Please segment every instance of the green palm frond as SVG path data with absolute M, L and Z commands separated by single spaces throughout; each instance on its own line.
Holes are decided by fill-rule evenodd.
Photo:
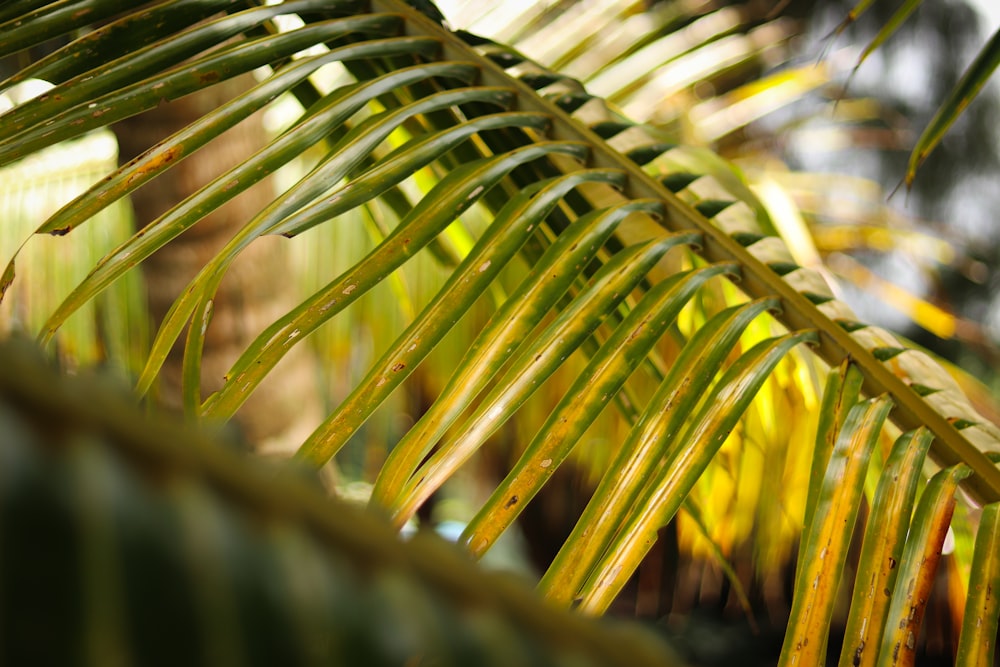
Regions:
M 505 285 L 507 297 L 464 351 L 436 400 L 394 447 L 375 484 L 372 500 L 400 524 L 541 387 L 574 357 L 584 358 L 552 416 L 533 425 L 537 436 L 462 539 L 475 554 L 488 547 L 551 475 L 610 402 L 630 424 L 582 518 L 540 584 L 551 599 L 598 613 L 607 608 L 655 540 L 656 532 L 679 512 L 755 399 L 773 399 L 785 364 L 796 355 L 858 376 L 868 403 L 851 394 L 823 409 L 825 448 L 812 478 L 801 567 L 825 569 L 826 554 L 845 555 L 866 472 L 887 413 L 899 431 L 927 433 L 931 459 L 944 468 L 941 499 L 959 482 L 980 503 L 1000 502 L 1000 472 L 986 453 L 1000 451 L 1000 430 L 979 416 L 943 368 L 886 332 L 859 322 L 814 269 L 798 266 L 740 173 L 710 151 L 677 146 L 656 130 L 627 121 L 573 79 L 546 69 L 507 47 L 447 28 L 399 0 L 309 3 L 304 1 L 264 7 L 220 3 L 233 12 L 202 24 L 203 13 L 181 23 L 171 1 L 125 16 L 62 48 L 80 63 L 51 76 L 56 87 L 0 116 L 0 165 L 240 74 L 268 67 L 257 86 L 160 143 L 67 204 L 38 230 L 67 235 L 92 219 L 95 213 L 183 160 L 195 159 L 235 123 L 290 92 L 305 110 L 254 156 L 221 175 L 108 254 L 50 317 L 39 337 L 49 342 L 69 316 L 218 206 L 308 151 L 322 153 L 310 170 L 243 226 L 188 285 L 161 325 L 137 388 L 146 392 L 184 329 L 184 406 L 192 419 L 227 420 L 289 351 L 447 233 L 463 213 L 475 209 L 489 221 L 443 287 L 300 449 L 298 459 L 320 466 L 336 454 L 492 285 Z M 260 333 L 232 366 L 221 391 L 200 397 L 201 358 L 216 289 L 234 259 L 264 234 L 295 236 L 318 225 L 338 225 L 351 212 L 384 200 L 429 171 L 435 176 L 421 197 L 377 245 Z M 0 27 L 9 53 L 84 28 L 115 3 L 95 1 L 93 11 L 67 15 L 58 2 L 30 22 L 13 17 Z M 789 638 L 802 626 L 817 650 L 825 644 L 833 593 L 794 617 Z M 325 93 L 308 77 L 338 62 L 353 78 Z M 913 519 L 913 536 L 945 516 L 929 502 Z M 302 18 L 302 26 L 280 31 L 271 20 L 282 11 Z M 115 46 L 126 24 L 136 40 L 134 54 Z M 800 607 L 811 582 L 802 575 L 795 598 Z M 781 422 L 757 405 L 755 420 Z M 799 642 L 791 642 L 784 657 L 793 662 Z M 905 552 L 921 554 L 931 538 Z M 183 39 L 193 50 L 168 48 Z

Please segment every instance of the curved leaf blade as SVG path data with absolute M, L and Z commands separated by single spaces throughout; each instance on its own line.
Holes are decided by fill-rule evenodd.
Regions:
M 115 0 L 79 0 L 75 2 L 58 2 L 50 3 L 24 15 L 12 18 L 0 25 L 0 34 L 4 35 L 4 39 L 0 42 L 0 57 L 4 57 L 47 40 L 58 37 L 75 29 L 86 27 L 90 24 L 122 11 L 121 3 Z
M 230 416 L 242 403 L 250 391 L 290 348 L 405 262 L 509 172 L 521 164 L 558 153 L 580 159 L 586 156 L 586 147 L 578 143 L 550 141 L 531 144 L 500 155 L 464 165 L 446 175 L 410 213 L 384 242 L 364 259 L 265 330 L 235 363 L 227 376 L 227 381 L 204 414 L 214 418 Z
M 877 49 L 894 34 L 897 32 L 900 27 L 919 6 L 924 0 L 905 0 L 897 9 L 894 13 L 882 26 L 876 35 L 859 56 L 859 60 L 855 67 L 855 71 L 866 60 L 869 55 Z M 852 11 L 852 19 L 858 16 Z
M 375 198 L 479 132 L 494 129 L 526 128 L 542 133 L 548 126 L 546 116 L 531 112 L 513 112 L 480 116 L 404 144 L 366 171 L 341 186 L 329 191 L 329 183 L 340 180 L 342 165 L 358 165 L 366 148 L 374 148 L 388 133 L 409 116 L 450 106 L 457 100 L 505 106 L 512 100 L 508 90 L 480 87 L 440 92 L 399 110 L 409 109 L 404 115 L 391 114 L 385 119 L 370 119 L 387 121 L 386 126 L 365 136 L 361 127 L 344 139 L 345 153 L 352 163 L 338 156 L 334 165 L 321 164 L 298 185 L 308 188 L 303 196 L 295 193 L 301 202 L 311 202 L 291 214 L 283 210 L 272 216 L 266 233 L 292 237 Z M 326 161 L 333 161 L 336 157 L 332 155 Z
M 1000 503 L 993 503 L 983 508 L 974 550 L 964 616 L 955 663 L 957 667 L 983 667 L 993 664 L 995 658 L 998 621 L 1000 617 Z
M 603 613 L 618 594 L 655 541 L 658 529 L 668 523 L 680 508 L 689 493 L 776 365 L 796 345 L 817 340 L 815 332 L 807 331 L 761 342 L 738 359 L 722 376 L 682 437 L 670 444 L 665 458 L 658 467 L 658 474 L 645 488 L 636 508 L 631 511 L 615 537 L 579 592 L 579 608 L 590 613 Z
M 879 653 L 879 665 L 914 665 L 918 637 L 926 605 L 934 582 L 935 574 L 956 502 L 955 495 L 960 481 L 972 474 L 968 466 L 960 464 L 940 471 L 932 477 L 920 498 L 907 539 Z
M 612 312 L 648 273 L 667 251 L 679 245 L 697 242 L 697 234 L 677 234 L 658 241 L 629 247 L 617 253 L 601 267 L 592 280 L 559 314 L 555 321 L 520 349 L 503 377 L 469 417 L 461 424 L 455 437 L 441 445 L 417 471 L 403 492 L 399 512 L 400 520 L 405 521 L 505 422 L 518 410 L 531 395 L 596 329 L 608 314 Z
M 919 167 L 934 149 L 947 131 L 987 82 L 1000 63 L 1000 29 L 998 29 L 982 49 L 938 110 L 915 144 L 909 159 L 905 180 L 907 187 L 911 185 Z
M 399 497 L 406 484 L 430 449 L 513 354 L 546 313 L 551 309 L 592 259 L 617 226 L 629 215 L 639 212 L 655 215 L 662 210 L 656 200 L 636 200 L 608 209 L 594 211 L 579 218 L 555 240 L 532 270 L 479 334 L 433 405 L 395 447 L 381 470 L 372 493 L 372 502 L 390 511 L 394 521 L 401 524 Z
M 576 525 L 539 584 L 546 597 L 562 604 L 569 604 L 609 545 L 628 513 L 634 509 L 638 498 L 664 453 L 681 431 L 684 421 L 702 396 L 709 391 L 709 386 L 726 357 L 730 354 L 744 330 L 757 316 L 776 305 L 775 300 L 763 300 L 729 308 L 717 314 L 698 330 L 681 352 L 613 460 Z
M 296 458 L 306 461 L 318 468 L 325 464 L 346 442 L 351 435 L 426 356 L 458 320 L 460 316 L 486 289 L 525 241 L 527 237 L 562 200 L 565 194 L 582 183 L 606 182 L 621 185 L 621 172 L 606 170 L 581 170 L 553 179 L 521 192 L 505 206 L 465 259 L 418 317 L 372 367 L 364 379 L 298 450 Z
M 176 0 L 158 3 L 143 14 L 128 14 L 99 27 L 23 67 L 0 83 L 0 91 L 29 79 L 39 79 L 57 85 L 72 77 L 85 71 L 94 63 L 107 63 L 127 53 L 134 53 L 162 38 L 174 34 L 191 25 L 192 20 L 206 19 L 214 13 L 217 5 L 229 4 L 229 0 Z M 5 10 L 18 3 L 10 2 L 0 8 L 0 22 L 4 22 L 12 16 Z
M 71 88 L 59 86 L 72 79 L 75 86 L 87 89 L 90 97 L 114 90 L 117 84 L 110 84 L 114 70 L 126 74 L 117 85 L 125 85 L 165 67 L 171 66 L 273 17 L 302 10 L 319 11 L 323 3 L 319 0 L 295 0 L 281 5 L 257 7 L 227 15 L 214 21 L 200 22 L 231 4 L 233 0 L 168 0 L 145 11 L 128 14 L 96 29 L 32 63 L 1 83 L 0 90 L 31 78 L 41 79 L 57 85 L 56 89 L 46 94 L 69 92 Z M 101 63 L 96 72 L 90 68 L 96 63 Z M 91 70 L 91 78 L 79 76 Z
M 578 440 L 649 352 L 688 301 L 706 281 L 716 276 L 731 274 L 737 269 L 730 265 L 713 265 L 678 276 L 655 285 L 633 309 L 593 357 L 587 367 L 579 376 L 508 474 L 464 530 L 461 540 L 475 557 L 481 556 L 517 517 L 565 459 Z
M 129 162 L 60 209 L 39 229 L 37 233 L 66 234 L 114 201 L 128 194 L 189 156 L 255 112 L 274 101 L 280 94 L 289 91 L 323 65 L 346 58 L 359 57 L 383 52 L 390 53 L 398 48 L 401 53 L 410 50 L 407 43 L 393 41 L 390 45 L 382 41 L 374 45 L 352 45 L 336 48 L 322 54 L 301 59 L 280 70 L 248 91 L 208 113 Z
M 804 532 L 808 533 L 819 494 L 821 493 L 828 464 L 847 415 L 852 407 L 858 402 L 863 378 L 855 365 L 845 359 L 840 365 L 836 373 L 831 371 L 828 375 L 819 414 L 816 441 L 811 467 L 810 482 L 804 517 Z
M 49 115 L 45 105 L 8 126 L 9 130 L 0 133 L 4 140 L 0 147 L 0 167 L 29 153 L 154 108 L 163 102 L 179 98 L 208 86 L 250 71 L 342 34 L 344 22 L 357 23 L 360 19 L 336 19 L 315 23 L 289 32 L 247 41 L 139 82 L 94 98 L 88 98 L 63 112 Z M 441 47 L 435 39 L 424 37 L 403 37 L 388 39 L 385 46 L 406 44 L 413 53 L 432 55 Z M 363 42 L 367 50 L 373 49 L 372 42 Z
M 843 667 L 869 667 L 876 664 L 877 649 L 881 642 L 900 563 L 923 465 L 933 437 L 927 429 L 918 429 L 897 438 L 882 473 L 869 516 L 855 580 L 855 588 L 844 636 L 844 642 L 839 664 Z
M 779 665 L 805 665 L 820 664 L 825 658 L 830 623 L 852 533 L 860 505 L 866 471 L 882 427 L 892 407 L 889 397 L 883 396 L 853 406 L 848 413 L 830 458 L 808 535 L 805 553 L 812 556 L 802 563 L 796 582 L 789 625 L 786 632 Z
M 211 299 L 232 263 L 252 242 L 275 227 L 284 218 L 301 206 L 323 194 L 331 183 L 336 183 L 360 166 L 387 137 L 409 118 L 464 102 L 477 102 L 503 105 L 510 101 L 507 92 L 490 87 L 447 89 L 394 111 L 376 115 L 349 131 L 333 150 L 310 173 L 272 202 L 249 222 L 210 260 L 191 284 L 191 289 L 202 296 L 193 314 L 196 321 L 207 321 L 207 311 Z M 407 176 L 480 131 L 498 128 L 520 127 L 543 129 L 547 120 L 538 114 L 514 113 L 482 116 L 438 134 L 432 134 L 414 142 L 414 146 L 405 146 L 355 180 L 354 184 L 370 199 L 395 186 Z M 192 327 L 189 332 L 185 353 L 185 364 L 191 366 L 191 372 L 186 374 L 190 381 L 183 390 L 187 403 L 193 406 L 199 402 L 197 376 L 193 369 L 199 362 L 204 342 L 204 329 Z
M 334 91 L 312 108 L 310 114 L 243 163 L 224 173 L 142 230 L 100 261 L 84 281 L 73 290 L 45 323 L 39 336 L 42 343 L 47 343 L 72 313 L 162 246 L 198 222 L 206 215 L 290 161 L 310 146 L 325 139 L 331 126 L 340 124 L 372 99 L 397 87 L 435 76 L 468 80 L 475 76 L 476 68 L 471 64 L 446 62 L 401 69 L 361 84 Z M 191 314 L 196 303 L 191 295 L 181 295 L 182 303 L 176 303 L 166 317 L 151 351 L 146 376 L 138 381 L 138 392 L 144 393 L 161 365 L 166 353 L 173 345 Z

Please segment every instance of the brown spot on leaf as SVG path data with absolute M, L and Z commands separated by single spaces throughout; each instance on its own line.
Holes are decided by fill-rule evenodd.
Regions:
M 131 182 L 136 178 L 140 177 L 162 168 L 177 160 L 183 153 L 183 146 L 173 146 L 165 151 L 159 153 L 143 165 L 139 167 L 129 180 Z
M 398 372 L 406 368 L 406 364 L 401 362 L 395 364 L 391 367 L 391 371 L 394 372 Z
M 512 507 L 518 503 L 519 499 L 518 495 L 514 495 L 508 500 L 504 506 L 504 509 L 508 509 Z

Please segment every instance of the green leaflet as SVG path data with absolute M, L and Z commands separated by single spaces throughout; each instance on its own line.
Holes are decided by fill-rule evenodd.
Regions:
M 340 124 L 368 102 L 394 88 L 431 76 L 454 77 L 467 81 L 475 76 L 475 68 L 469 64 L 455 63 L 441 63 L 398 70 L 368 82 L 333 91 L 310 109 L 306 117 L 242 164 L 224 173 L 140 231 L 101 261 L 48 319 L 40 335 L 42 342 L 48 342 L 62 323 L 85 302 L 95 296 L 126 272 L 168 242 L 201 220 L 206 214 L 220 206 L 328 136 L 330 126 Z M 179 329 L 170 340 L 170 346 L 179 334 Z M 171 146 L 169 138 L 163 145 Z
M 405 121 L 414 115 L 452 106 L 460 102 L 476 101 L 504 106 L 510 100 L 506 91 L 480 87 L 445 90 L 401 108 L 374 116 L 352 129 L 312 171 L 257 215 L 207 263 L 192 284 L 191 295 L 200 294 L 200 300 L 193 313 L 195 321 L 207 321 L 210 302 L 232 261 L 256 238 L 277 228 L 280 222 L 305 203 L 316 198 L 367 160 L 377 146 Z M 396 185 L 407 176 L 480 131 L 504 127 L 529 127 L 542 130 L 547 122 L 540 114 L 512 113 L 482 116 L 434 135 L 429 135 L 395 151 L 352 182 L 367 201 Z M 189 411 L 193 414 L 199 400 L 197 393 L 200 361 L 205 330 L 191 327 L 184 362 L 191 370 L 188 383 L 184 385 Z M 336 206 L 325 206 L 325 221 L 337 216 Z M 344 202 L 338 193 L 329 197 L 342 206 Z
M 16 272 L 15 260 L 12 258 L 5 268 L 4 272 L 0 278 L 0 301 L 2 301 L 3 297 L 7 290 L 14 280 Z
M 919 635 L 924 612 L 933 586 L 937 567 L 956 501 L 955 496 L 960 481 L 972 474 L 968 466 L 959 464 L 940 471 L 931 478 L 921 496 L 912 520 L 885 625 L 885 630 L 879 651 L 879 665 L 912 665 L 917 651 L 916 639 Z
M 40 103 L 45 103 L 50 110 L 70 108 L 69 100 L 85 101 L 177 64 L 277 16 L 301 10 L 320 11 L 321 0 L 296 0 L 277 6 L 256 7 L 207 22 L 191 24 L 201 18 L 207 18 L 224 6 L 232 4 L 231 0 L 180 0 L 163 3 L 144 12 L 130 14 L 95 30 L 31 64 L 0 84 L 1 90 L 29 78 L 43 79 L 57 86 L 38 98 L 26 102 L 7 116 L 13 120 Z M 383 17 L 383 35 L 398 34 L 399 22 Z M 378 22 L 369 22 L 371 34 L 377 34 Z M 337 8 L 331 7 L 323 13 L 337 15 Z
M 129 14 L 91 31 L 57 50 L 40 58 L 0 83 L 0 91 L 30 78 L 41 79 L 57 85 L 88 70 L 92 63 L 105 64 L 127 54 L 135 55 L 150 44 L 168 36 L 175 40 L 180 40 L 179 31 L 186 32 L 193 20 L 206 19 L 221 8 L 232 4 L 230 0 L 168 0 L 149 8 L 147 12 Z M 250 12 L 267 12 L 273 16 L 274 8 L 253 8 Z M 171 47 L 161 41 L 160 48 L 166 51 Z M 0 9 L 0 21 L 8 19 Z M 192 51 L 187 55 L 194 55 L 199 51 Z
M 998 622 L 1000 615 L 1000 502 L 985 506 L 982 510 L 972 563 L 963 621 L 955 663 L 957 667 L 969 667 L 992 664 L 995 659 Z
M 575 143 L 554 141 L 535 143 L 503 154 L 465 165 L 447 174 L 410 213 L 384 242 L 364 259 L 265 330 L 235 363 L 227 376 L 227 383 L 205 410 L 206 416 L 230 415 L 245 400 L 246 392 L 258 383 L 292 346 L 356 299 L 422 248 L 461 213 L 504 176 L 519 165 L 548 155 L 561 154 L 581 159 L 586 155 L 585 147 Z
M 861 0 L 848 12 L 848 16 L 839 24 L 835 30 L 835 34 L 839 34 L 860 17 L 873 4 L 874 0 Z
M 859 57 L 859 61 L 855 66 L 855 71 L 865 61 L 867 57 L 889 39 L 919 6 L 924 0 L 906 0 L 881 28 L 877 34 L 867 46 Z M 851 16 L 852 20 L 858 16 L 853 10 Z M 862 11 L 868 7 L 861 7 Z
M 844 644 L 839 663 L 840 667 L 857 667 L 875 665 L 888 611 L 908 530 L 918 483 L 921 479 L 924 460 L 933 438 L 926 428 L 907 433 L 896 440 L 882 473 L 868 520 L 855 580 L 855 587 L 845 632 Z
M 16 17 L 33 12 L 50 2 L 48 0 L 9 0 L 0 7 L 0 23 L 5 23 Z
M 508 420 L 531 395 L 594 331 L 606 316 L 617 308 L 668 250 L 680 244 L 689 244 L 699 239 L 695 234 L 669 236 L 659 242 L 635 245 L 620 251 L 604 264 L 591 281 L 559 314 L 555 321 L 542 332 L 520 347 L 517 355 L 497 385 L 483 400 L 472 415 L 459 426 L 456 436 L 442 444 L 416 472 L 410 484 L 403 490 L 398 520 L 407 520 L 425 500 L 471 456 L 501 424 Z
M 811 467 L 809 488 L 803 520 L 803 533 L 808 535 L 818 498 L 823 488 L 827 468 L 833 451 L 847 415 L 859 399 L 863 377 L 858 369 L 849 359 L 844 359 L 835 373 L 831 370 L 828 374 L 818 420 L 816 440 Z M 808 545 L 806 539 L 800 542 L 799 555 L 800 560 Z
M 605 170 L 583 170 L 542 182 L 521 192 L 498 213 L 494 221 L 434 298 L 407 329 L 373 366 L 365 378 L 298 450 L 296 457 L 319 467 L 328 461 L 392 391 L 407 377 L 457 321 L 459 317 L 499 274 L 530 234 L 560 202 L 566 193 L 584 183 L 600 182 L 621 183 L 621 172 Z
M 806 331 L 760 342 L 739 358 L 721 377 L 689 423 L 689 427 L 676 440 L 663 442 L 666 446 L 665 457 L 657 466 L 656 474 L 645 484 L 637 503 L 619 528 L 599 562 L 594 564 L 586 581 L 579 590 L 579 609 L 592 613 L 603 613 L 622 589 L 655 540 L 657 530 L 668 523 L 680 508 L 686 497 L 777 363 L 797 344 L 816 341 L 816 333 Z
M 58 37 L 75 29 L 82 28 L 122 11 L 121 1 L 115 0 L 78 0 L 74 2 L 64 0 L 63 2 L 50 2 L 26 14 L 12 16 L 0 25 L 0 35 L 4 36 L 0 44 L 0 57 L 8 56 L 21 50 L 52 38 Z M 237 0 L 230 0 L 229 4 L 235 4 Z
M 578 144 L 552 141 L 529 145 L 507 153 L 464 165 L 448 174 L 417 205 L 384 242 L 364 259 L 265 330 L 234 364 L 227 376 L 226 386 L 218 392 L 207 413 L 211 416 L 230 413 L 244 400 L 247 389 L 255 386 L 298 340 L 338 313 L 411 257 L 505 175 L 520 164 L 552 154 L 562 154 L 583 158 L 586 149 Z
M 325 195 L 313 197 L 308 190 L 297 198 L 311 203 L 286 217 L 280 214 L 271 216 L 273 221 L 266 233 L 294 236 L 314 226 L 344 213 L 396 186 L 413 172 L 439 158 L 478 132 L 508 128 L 530 128 L 541 133 L 548 127 L 547 120 L 541 113 L 525 112 L 480 116 L 454 126 L 410 141 L 394 150 L 373 166 L 341 186 L 329 191 L 329 183 L 339 181 L 343 165 L 353 166 L 360 162 L 361 152 L 371 150 L 395 128 L 409 119 L 411 115 L 446 107 L 459 102 L 489 104 L 505 107 L 513 101 L 508 90 L 490 87 L 444 90 L 398 110 L 374 117 L 355 128 L 342 140 L 343 150 L 340 154 L 332 153 L 298 185 L 313 188 L 312 193 Z
M 819 664 L 825 655 L 830 621 L 861 499 L 866 471 L 879 434 L 892 406 L 891 400 L 884 396 L 853 405 L 848 413 L 838 436 L 824 475 L 822 489 L 818 496 L 814 515 L 806 533 L 807 546 L 803 553 L 809 555 L 800 566 L 796 579 L 790 619 L 783 646 L 779 666 Z
M 654 286 L 631 311 L 597 352 L 546 421 L 513 468 L 464 530 L 461 540 L 474 555 L 481 556 L 516 518 L 568 455 L 579 439 L 646 356 L 694 293 L 710 278 L 731 273 L 736 269 L 729 265 L 714 265 L 675 276 Z
M 39 228 L 38 233 L 66 234 L 113 201 L 131 192 L 184 159 L 243 120 L 304 80 L 323 65 L 343 59 L 398 49 L 406 53 L 413 45 L 412 41 L 375 42 L 381 46 L 375 48 L 352 45 L 333 49 L 323 54 L 300 59 L 285 67 L 244 93 L 216 109 L 151 148 L 99 182 L 55 213 Z
M 404 486 L 430 449 L 525 339 L 530 332 L 566 291 L 621 221 L 633 212 L 655 213 L 660 210 L 660 203 L 654 200 L 636 200 L 605 210 L 594 211 L 579 218 L 555 240 L 532 270 L 479 334 L 431 408 L 395 447 L 382 469 L 373 490 L 372 502 L 391 510 L 398 510 L 397 500 Z
M 265 65 L 358 28 L 372 21 L 366 16 L 361 18 L 339 19 L 320 22 L 286 33 L 246 41 L 203 57 L 191 63 L 182 64 L 158 75 L 95 97 L 88 97 L 65 111 L 47 112 L 49 99 L 58 108 L 57 97 L 40 98 L 39 109 L 31 109 L 15 122 L 5 122 L 0 130 L 0 167 L 42 148 L 156 107 L 165 100 L 172 100 Z M 403 51 L 431 55 L 440 47 L 433 39 L 404 37 L 397 43 Z M 371 46 L 372 42 L 364 42 L 356 45 L 371 58 L 378 49 Z M 74 97 L 72 90 L 66 96 Z
M 625 515 L 633 510 L 647 481 L 652 475 L 666 448 L 680 436 L 682 425 L 700 399 L 708 392 L 711 381 L 744 330 L 754 318 L 777 304 L 772 300 L 763 300 L 729 308 L 714 316 L 700 328 L 686 345 L 617 453 L 574 529 L 541 581 L 540 588 L 549 598 L 562 604 L 570 603 L 612 540 Z

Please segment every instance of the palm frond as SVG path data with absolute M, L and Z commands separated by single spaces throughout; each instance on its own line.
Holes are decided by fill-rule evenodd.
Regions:
M 979 502 L 1000 502 L 1000 472 L 985 452 L 1000 451 L 1000 430 L 980 417 L 944 370 L 885 331 L 860 324 L 814 269 L 796 265 L 760 202 L 737 170 L 710 151 L 677 146 L 661 132 L 629 122 L 575 81 L 528 60 L 516 51 L 466 33 L 455 33 L 399 0 L 375 0 L 368 11 L 343 2 L 318 12 L 298 2 L 280 6 L 303 19 L 303 26 L 282 32 L 273 27 L 274 7 L 246 8 L 232 41 L 199 55 L 175 55 L 135 73 L 103 49 L 88 53 L 84 93 L 64 84 L 0 116 L 0 160 L 10 163 L 32 152 L 244 72 L 270 67 L 258 86 L 126 165 L 68 205 L 39 231 L 65 234 L 181 159 L 194 159 L 226 129 L 286 91 L 297 96 L 305 109 L 294 123 L 249 160 L 217 178 L 106 256 L 47 322 L 40 338 L 49 341 L 66 318 L 215 207 L 309 149 L 323 151 L 314 167 L 244 226 L 189 284 L 162 324 L 137 387 L 144 394 L 185 327 L 185 407 L 192 418 L 227 419 L 290 350 L 446 233 L 457 217 L 474 207 L 484 212 L 490 225 L 452 272 L 452 278 L 301 449 L 298 457 L 317 465 L 329 461 L 491 285 L 505 279 L 514 287 L 455 367 L 439 397 L 396 445 L 376 482 L 373 501 L 401 523 L 578 349 L 588 361 L 575 376 L 572 399 L 559 405 L 463 538 L 476 554 L 487 548 L 545 482 L 608 403 L 615 403 L 631 424 L 582 519 L 541 582 L 550 598 L 597 613 L 607 608 L 655 540 L 656 530 L 677 514 L 753 401 L 780 374 L 783 362 L 807 343 L 826 364 L 857 375 L 870 401 L 856 405 L 856 384 L 823 411 L 826 444 L 811 483 L 807 542 L 801 553 L 803 571 L 823 569 L 830 539 L 842 557 L 864 485 L 865 472 L 887 412 L 901 431 L 923 429 L 934 438 L 929 456 L 948 470 L 938 483 L 944 499 L 958 482 Z M 235 257 L 266 233 L 293 236 L 384 198 L 428 167 L 440 177 L 374 248 L 264 330 L 234 364 L 221 391 L 204 399 L 199 395 L 200 361 L 216 288 Z M 92 14 L 72 20 L 54 11 L 47 21 L 4 25 L 16 50 L 88 25 Z M 824 647 L 835 581 L 829 579 L 815 608 L 815 617 L 799 619 L 816 649 Z M 355 79 L 322 94 L 307 77 L 335 62 Z M 149 24 L 147 55 L 176 40 L 181 23 Z M 927 502 L 911 529 L 940 529 L 948 502 Z M 108 30 L 92 39 L 105 46 L 117 34 Z M 671 330 L 675 355 L 661 339 Z M 784 653 L 793 661 L 797 640 Z M 928 541 L 906 552 L 921 554 Z

